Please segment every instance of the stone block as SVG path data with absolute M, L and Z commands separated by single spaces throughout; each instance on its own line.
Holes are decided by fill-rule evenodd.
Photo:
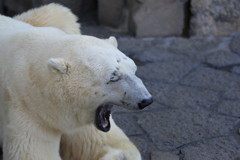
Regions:
M 117 114 L 113 114 L 113 118 L 118 126 L 123 129 L 125 133 L 129 136 L 135 135 L 139 135 L 143 134 L 143 133 L 138 124 L 137 124 L 135 119 L 130 114 L 124 113 L 115 113 Z
M 183 76 L 193 69 L 198 65 L 198 63 L 188 59 L 184 59 L 180 60 L 176 60 L 160 62 L 147 63 L 143 65 L 138 67 L 137 75 L 145 80 L 149 81 L 153 81 L 158 82 L 156 81 L 165 82 L 176 82 L 180 80 Z
M 223 36 L 232 34 L 232 33 L 240 30 L 240 1 L 236 0 L 192 0 L 191 3 L 191 10 L 193 17 L 192 15 L 191 24 L 191 35 L 203 36 L 214 35 L 219 36 Z
M 203 88 L 207 89 L 211 89 L 217 91 L 226 91 L 234 89 L 240 89 L 240 83 L 239 85 L 240 80 L 240 76 L 233 74 L 230 73 L 223 70 L 219 70 L 211 68 L 202 67 L 200 68 L 188 75 L 185 79 L 181 81 L 181 85 L 182 84 L 190 86 Z
M 123 14 L 124 0 L 98 0 L 98 19 L 100 23 L 101 24 L 110 26 L 114 27 L 118 27 L 119 26 L 122 19 Z
M 199 62 L 189 59 L 185 55 L 169 53 L 173 50 L 177 52 L 177 50 L 182 50 L 179 48 L 183 48 L 187 51 L 192 50 L 191 45 L 188 45 L 186 48 L 170 44 L 173 43 L 179 44 L 178 43 L 184 44 L 189 44 L 190 40 L 179 38 L 172 38 L 151 40 L 151 39 L 147 40 L 139 39 L 125 39 L 119 39 L 119 48 L 125 53 L 132 58 L 139 67 L 137 73 L 139 76 L 145 80 L 150 81 L 174 82 L 177 81 L 190 71 L 200 64 Z M 197 45 L 196 39 L 195 42 L 196 48 L 202 48 L 207 47 L 200 42 L 204 41 L 198 42 L 202 45 Z M 192 56 L 196 56 L 195 52 L 199 52 L 196 50 Z M 211 48 L 216 46 L 211 45 Z M 175 46 L 176 48 L 172 48 Z M 182 43 L 180 42 L 185 41 Z
M 222 135 L 226 135 L 230 133 L 234 125 L 239 120 L 236 118 L 232 118 L 230 117 L 217 115 L 202 109 L 195 110 L 187 108 L 181 109 L 167 109 L 163 111 L 154 112 L 150 113 L 139 114 L 135 115 L 138 117 L 138 121 L 137 121 L 147 134 L 150 138 L 153 143 L 157 146 L 160 151 L 166 151 L 173 150 L 186 144 L 190 144 L 194 142 L 198 141 L 202 139 L 207 139 L 213 137 L 217 137 Z
M 163 36 L 179 36 L 182 34 L 184 25 L 184 1 L 182 0 L 181 1 L 177 0 L 145 0 L 143 1 L 136 1 L 132 2 L 129 8 L 130 8 L 129 29 L 138 37 Z M 129 0 L 132 1 L 134 0 Z
M 174 154 L 169 152 L 155 151 L 156 152 L 152 152 L 151 155 L 151 160 L 179 160 L 179 156 L 178 156 Z
M 231 136 L 225 137 L 227 136 L 223 137 L 217 137 L 206 140 L 201 142 L 195 143 L 184 148 L 183 147 L 184 155 L 185 153 L 184 159 L 189 160 L 213 160 L 239 160 L 240 158 L 240 147 L 236 140 Z
M 220 100 L 218 93 L 210 90 L 204 89 L 195 88 L 191 87 L 175 85 L 167 85 L 165 88 L 161 87 L 161 88 L 156 85 L 154 87 L 158 89 L 158 93 L 155 93 L 155 99 L 165 105 L 168 106 L 176 108 L 187 108 L 198 109 L 202 107 L 205 108 L 209 108 L 215 104 Z
M 142 136 L 130 136 L 129 139 L 136 145 L 139 150 L 141 154 L 143 159 L 146 160 L 144 159 L 148 159 L 149 155 L 148 157 L 149 152 L 148 149 L 150 148 L 148 140 L 144 138 L 146 137 Z
M 235 66 L 232 68 L 232 72 L 236 74 L 240 75 L 240 66 Z
M 231 41 L 229 46 L 232 52 L 237 53 L 239 56 L 240 54 L 240 34 L 239 34 L 235 36 L 234 36 Z
M 219 104 L 218 108 L 218 112 L 222 114 L 231 116 L 240 117 L 240 102 L 238 101 L 224 101 L 220 104 Z
M 159 48 L 157 49 L 164 48 L 166 45 L 166 39 L 162 38 L 138 38 L 120 37 L 118 40 L 118 48 L 126 53 L 126 54 L 131 55 L 133 53 L 141 53 L 141 54 L 147 51 L 149 53 L 148 49 Z M 157 57 L 156 55 L 155 58 Z
M 228 51 L 220 50 L 216 50 L 218 51 L 215 51 L 208 56 L 206 58 L 205 62 L 212 65 L 216 67 L 222 67 L 231 65 L 240 64 L 240 56 L 239 56 L 236 54 L 232 53 Z
M 201 60 L 201 61 L 205 59 L 206 55 L 208 55 L 210 50 L 211 51 L 216 49 L 222 44 L 220 43 L 224 43 L 224 44 L 228 42 L 229 41 L 223 38 L 213 37 L 192 37 L 188 39 L 184 38 L 172 38 L 169 45 L 168 50 L 173 53 L 177 54 L 181 54 L 189 57 L 193 59 Z
M 240 90 L 232 89 L 234 90 L 229 90 L 223 94 L 223 98 L 228 100 L 232 100 L 237 101 L 235 100 L 240 100 Z

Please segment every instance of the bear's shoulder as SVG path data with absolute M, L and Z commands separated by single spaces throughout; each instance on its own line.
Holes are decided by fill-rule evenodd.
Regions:
M 8 33 L 12 31 L 13 32 L 17 32 L 19 30 L 27 29 L 32 27 L 31 25 L 21 21 L 17 20 L 11 18 L 6 16 L 0 15 L 0 32 L 3 33 Z

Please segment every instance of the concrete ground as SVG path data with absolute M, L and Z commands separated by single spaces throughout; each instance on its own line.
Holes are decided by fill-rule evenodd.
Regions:
M 145 39 L 119 38 L 119 48 L 136 62 L 138 66 L 137 75 L 142 78 L 147 87 L 152 94 L 155 100 L 153 104 L 143 111 L 137 112 L 131 112 L 119 110 L 113 115 L 117 123 L 137 146 L 141 152 L 144 160 L 240 160 L 240 34 L 235 34 L 228 37 L 196 37 L 188 39 L 180 38 L 151 38 Z
M 138 66 L 137 75 L 142 78 L 147 87 L 154 97 L 154 103 L 143 111 L 135 112 L 129 112 L 125 110 L 117 109 L 114 114 L 114 118 L 118 124 L 138 147 L 143 157 L 143 160 L 240 160 L 240 34 L 235 34 L 228 37 L 196 37 L 188 39 L 182 38 L 153 38 L 139 39 L 127 37 L 118 38 L 120 49 L 135 61 Z M 94 28 L 87 31 L 83 30 L 85 34 L 92 33 L 96 31 L 93 35 L 104 38 L 106 34 L 99 34 Z

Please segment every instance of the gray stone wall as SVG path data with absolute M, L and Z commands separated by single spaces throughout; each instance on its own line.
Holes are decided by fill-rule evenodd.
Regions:
M 240 30 L 240 0 L 70 0 L 72 1 L 64 0 L 0 0 L 0 12 L 10 16 L 17 14 L 34 7 L 53 2 L 60 3 L 72 9 L 75 14 L 79 16 L 81 22 L 91 22 L 112 28 L 114 31 L 131 33 L 138 37 L 167 36 L 204 36 L 208 35 L 221 36 L 229 35 Z
M 123 1 L 125 0 L 98 0 L 98 10 L 99 20 L 100 24 L 107 25 L 117 28 L 117 27 L 121 28 L 127 26 L 127 30 L 133 33 L 138 37 L 161 36 L 179 36 L 182 34 L 184 26 L 184 5 L 187 0 L 129 0 Z
M 232 33 L 240 30 L 240 1 L 238 0 L 192 0 L 192 8 L 191 8 L 193 16 L 191 20 L 191 34 L 194 35 L 228 35 Z
M 182 33 L 184 26 L 184 1 L 180 0 L 146 0 L 145 2 L 140 5 L 137 9 L 133 10 L 131 10 L 131 21 L 130 30 L 136 34 L 136 35 L 141 37 L 144 36 L 167 36 L 171 35 L 172 36 L 180 36 Z

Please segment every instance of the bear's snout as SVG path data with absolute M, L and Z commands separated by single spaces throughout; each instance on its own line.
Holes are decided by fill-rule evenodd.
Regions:
M 139 103 L 138 104 L 139 109 L 142 109 L 150 105 L 151 103 L 152 105 L 153 99 L 151 96 L 150 98 L 146 99 L 144 99 Z

